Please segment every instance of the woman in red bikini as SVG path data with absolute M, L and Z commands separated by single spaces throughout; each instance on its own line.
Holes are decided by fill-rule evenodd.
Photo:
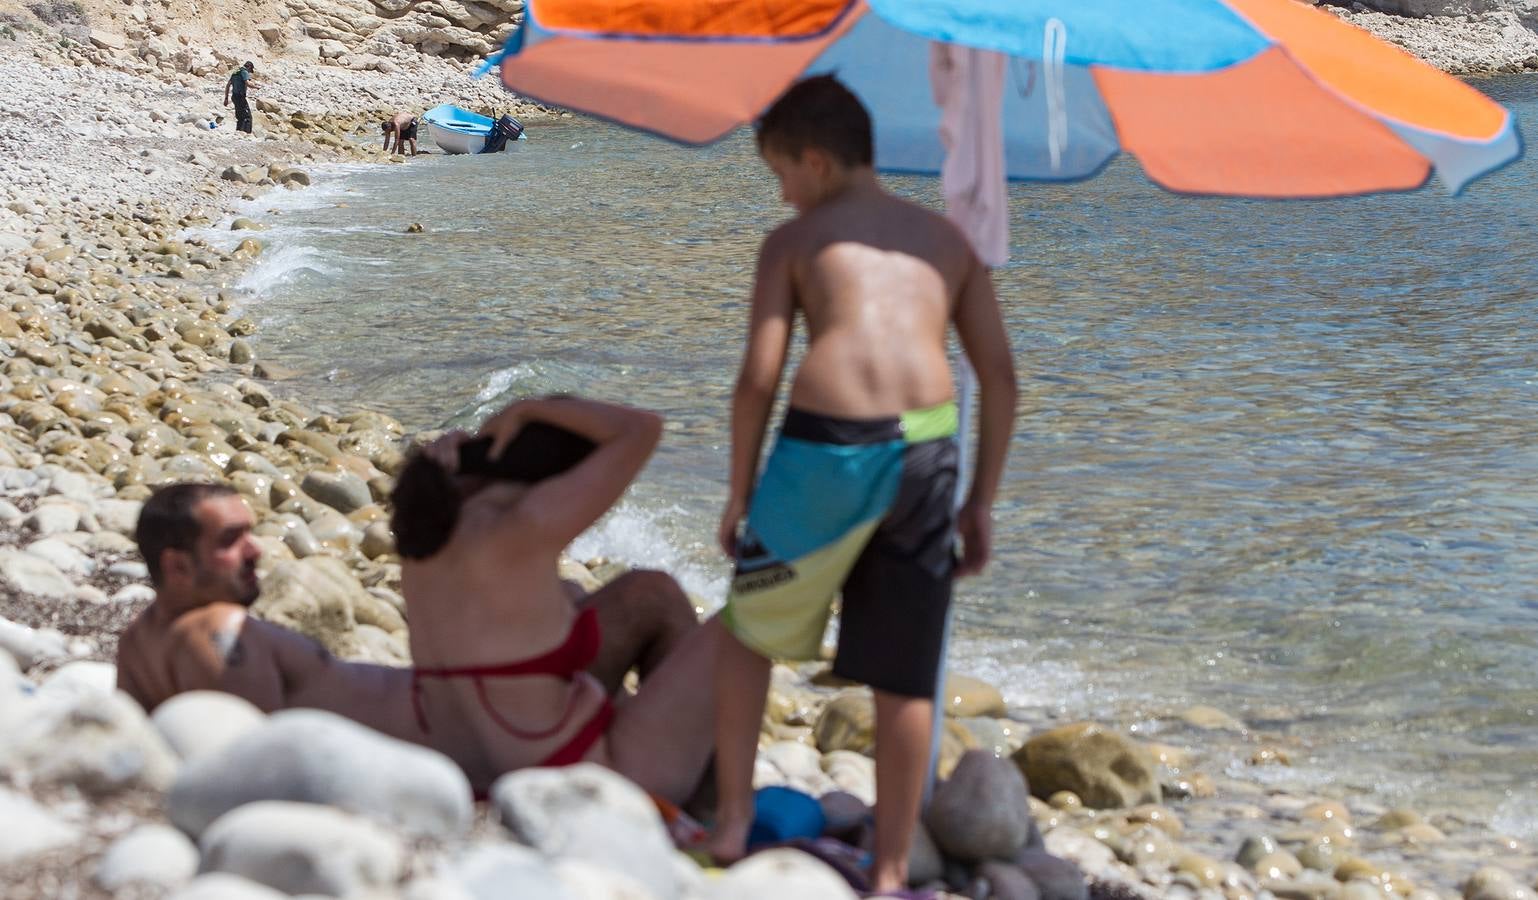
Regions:
M 712 752 L 713 704 L 710 681 L 721 631 L 714 620 L 692 631 L 646 674 L 637 693 L 614 699 L 587 670 L 600 650 L 600 626 L 592 607 L 579 612 L 556 570 L 561 551 L 617 502 L 654 450 L 661 432 L 661 419 L 648 412 L 589 400 L 560 398 L 518 401 L 487 421 L 479 434 L 493 438 L 488 458 L 496 459 L 528 422 L 550 424 L 592 442 L 592 450 L 564 472 L 530 483 L 458 474 L 462 447 L 472 436 L 454 431 L 424 450 L 424 455 L 451 476 L 458 514 L 450 510 L 448 541 L 429 555 L 413 557 L 404 543 L 402 576 L 415 668 L 412 703 L 431 744 L 457 760 L 479 791 L 511 769 L 590 761 L 608 765 L 658 797 L 682 804 L 696 789 Z

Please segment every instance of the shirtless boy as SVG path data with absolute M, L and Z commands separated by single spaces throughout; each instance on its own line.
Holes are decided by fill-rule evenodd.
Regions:
M 718 655 L 716 736 L 719 807 L 710 850 L 723 864 L 742 856 L 753 815 L 752 769 L 772 658 L 816 658 L 835 593 L 842 592 L 842 620 L 834 672 L 875 689 L 877 799 L 872 888 L 882 892 L 906 888 L 908 856 L 928 768 L 933 702 L 952 578 L 982 570 L 990 550 L 990 514 L 1003 466 L 1017 399 L 1012 359 L 990 278 L 961 234 L 946 219 L 884 192 L 874 172 L 870 120 L 857 98 L 830 76 L 800 81 L 759 122 L 758 148 L 798 215 L 766 238 L 758 262 L 746 351 L 733 398 L 730 488 L 718 535 L 723 549 L 736 560 L 736 573 L 722 618 L 730 633 Z M 980 382 L 980 434 L 975 477 L 959 514 L 953 511 L 958 451 L 954 438 L 958 421 L 945 343 L 952 322 Z M 793 382 L 782 430 L 755 488 L 761 446 L 798 311 L 805 322 L 810 343 Z M 959 531 L 963 556 L 955 560 L 952 543 Z

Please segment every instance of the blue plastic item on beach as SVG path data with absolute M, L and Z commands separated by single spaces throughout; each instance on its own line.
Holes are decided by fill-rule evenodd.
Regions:
M 760 789 L 755 793 L 755 816 L 748 838 L 748 846 L 777 843 L 799 838 L 818 838 L 825 827 L 825 817 L 818 800 L 805 793 L 784 786 L 773 786 Z

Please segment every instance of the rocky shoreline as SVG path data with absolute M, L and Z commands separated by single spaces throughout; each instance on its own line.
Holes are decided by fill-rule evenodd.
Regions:
M 226 479 L 251 501 L 265 555 L 259 615 L 313 635 L 347 658 L 405 664 L 407 628 L 383 502 L 410 435 L 379 412 L 325 413 L 285 398 L 279 370 L 257 358 L 228 284 L 262 250 L 259 223 L 233 222 L 251 234 L 229 253 L 178 234 L 222 222 L 236 199 L 306 186 L 310 162 L 385 162 L 372 126 L 386 111 L 445 99 L 537 117 L 488 85 L 462 87 L 462 66 L 419 57 L 387 71 L 278 61 L 264 66 L 254 138 L 217 128 L 219 77 L 163 80 L 125 71 L 117 49 L 0 37 L 1 152 L 0 302 L 0 880 L 6 897 L 258 898 L 300 894 L 413 899 L 505 896 L 602 897 L 852 896 L 830 869 L 797 854 L 765 854 L 720 875 L 671 850 L 656 814 L 625 782 L 589 768 L 510 775 L 481 806 L 446 760 L 315 712 L 263 716 L 234 698 L 192 694 L 148 717 L 112 686 L 116 633 L 150 598 L 130 536 L 139 504 L 155 484 L 183 478 Z M 1037 710 L 1009 709 L 991 685 L 952 678 L 939 793 L 914 859 L 916 873 L 958 895 L 1006 897 L 1267 897 L 1352 900 L 1385 895 L 1522 900 L 1538 888 L 1538 852 L 1480 826 L 1480 814 L 1427 816 L 1350 797 L 1272 792 L 1224 771 L 1194 771 L 1187 748 L 1147 743 L 1092 723 L 1060 723 Z M 834 683 L 823 666 L 776 667 L 756 780 L 822 796 L 832 832 L 852 836 L 874 795 L 869 692 Z M 1205 730 L 1244 728 L 1217 710 L 1192 709 L 1174 734 L 1196 746 Z M 563 574 L 592 588 L 624 570 L 605 560 L 567 561 Z M 1286 749 L 1257 743 L 1250 765 L 1286 765 Z

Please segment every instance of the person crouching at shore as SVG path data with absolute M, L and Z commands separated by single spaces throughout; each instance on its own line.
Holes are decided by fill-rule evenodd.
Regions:
M 592 761 L 609 766 L 657 797 L 680 805 L 698 786 L 712 754 L 713 700 L 709 685 L 723 631 L 714 620 L 693 628 L 645 671 L 636 694 L 615 693 L 590 673 L 614 627 L 636 612 L 620 601 L 575 606 L 557 573 L 560 552 L 615 504 L 652 454 L 661 434 L 661 419 L 649 412 L 591 400 L 552 398 L 518 401 L 491 417 L 481 430 L 480 458 L 500 461 L 521 434 L 543 428 L 573 435 L 591 448 L 564 461 L 558 473 L 489 476 L 483 466 L 471 466 L 472 436 L 459 431 L 446 434 L 403 470 L 393 498 L 414 669 L 417 725 L 444 742 L 476 787 L 484 787 L 500 773 L 518 768 Z
M 418 119 L 405 113 L 396 113 L 391 119 L 381 122 L 381 131 L 384 136 L 384 152 L 391 152 L 393 137 L 395 154 L 400 155 L 405 153 L 405 143 L 410 142 L 410 156 L 418 155 L 417 145 Z

